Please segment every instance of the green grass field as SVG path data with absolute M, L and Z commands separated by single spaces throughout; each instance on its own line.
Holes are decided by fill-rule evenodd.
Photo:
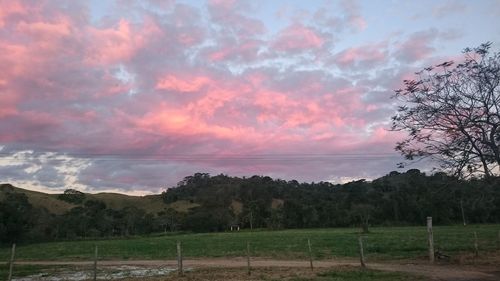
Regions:
M 307 258 L 307 239 L 311 239 L 313 254 L 316 259 L 341 258 L 358 257 L 358 242 L 359 230 L 352 228 L 338 228 L 336 229 L 315 229 L 272 231 L 247 231 L 228 233 L 181 234 L 150 237 L 139 237 L 127 239 L 93 240 L 58 242 L 18 245 L 16 252 L 16 260 L 87 260 L 92 258 L 94 251 L 94 245 L 98 245 L 100 259 L 175 259 L 176 241 L 182 241 L 184 258 L 244 256 L 247 241 L 251 242 L 251 255 L 255 257 L 268 257 L 282 259 Z M 372 227 L 371 233 L 364 235 L 365 252 L 368 258 L 373 260 L 426 258 L 427 252 L 427 233 L 425 227 Z M 498 249 L 500 225 L 470 225 L 466 227 L 460 226 L 439 226 L 434 228 L 435 248 L 449 254 L 473 251 L 474 238 L 473 231 L 477 232 L 480 251 L 493 251 Z M 5 246 L 0 249 L 0 260 L 7 261 L 10 254 L 10 248 Z

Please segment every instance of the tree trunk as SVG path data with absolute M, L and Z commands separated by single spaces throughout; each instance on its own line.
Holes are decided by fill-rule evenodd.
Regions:
M 369 233 L 368 223 L 367 222 L 363 222 L 362 225 L 362 233 Z

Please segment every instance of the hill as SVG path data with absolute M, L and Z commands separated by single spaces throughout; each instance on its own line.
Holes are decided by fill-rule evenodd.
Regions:
M 18 193 L 26 195 L 28 199 L 29 203 L 38 208 L 46 208 L 50 212 L 56 214 L 63 214 L 71 209 L 76 206 L 76 205 L 57 199 L 57 194 L 49 194 L 15 187 L 9 184 L 0 184 L 0 200 L 3 200 L 8 192 Z
M 25 189 L 13 186 L 9 184 L 0 184 L 0 202 L 4 198 L 7 192 L 20 193 L 26 195 L 30 204 L 37 208 L 44 208 L 53 214 L 60 215 L 65 213 L 76 207 L 83 205 L 85 201 L 94 200 L 103 202 L 109 209 L 118 210 L 130 207 L 135 207 L 149 213 L 155 214 L 171 208 L 179 212 L 187 212 L 192 208 L 197 206 L 197 204 L 190 203 L 182 200 L 168 204 L 165 203 L 161 194 L 141 196 L 134 196 L 117 193 L 99 193 L 93 194 L 84 192 L 85 200 L 79 204 L 65 201 L 58 198 L 63 194 L 49 194 Z
M 225 231 L 236 225 L 242 228 L 261 228 L 276 229 L 360 226 L 367 232 L 370 225 L 418 225 L 425 221 L 427 216 L 432 216 L 436 224 L 472 223 L 500 223 L 500 179 L 484 179 L 459 180 L 442 173 L 427 175 L 417 170 L 410 170 L 405 173 L 393 172 L 371 182 L 360 180 L 337 186 L 328 182 L 300 183 L 294 180 L 288 181 L 262 176 L 243 178 L 224 175 L 211 176 L 205 173 L 199 173 L 186 177 L 175 186 L 158 195 L 134 196 L 112 193 L 89 194 L 67 189 L 64 194 L 48 194 L 17 188 L 7 184 L 0 185 L 0 242 L 15 240 L 53 240 L 83 237 L 122 236 L 181 230 L 198 232 Z

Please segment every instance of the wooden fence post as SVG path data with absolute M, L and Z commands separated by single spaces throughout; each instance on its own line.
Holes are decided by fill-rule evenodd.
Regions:
M 14 261 L 15 257 L 15 250 L 16 246 L 15 242 L 12 246 L 11 255 L 9 263 L 9 272 L 8 279 L 6 280 L 10 281 L 12 280 L 13 270 Z
M 312 272 L 313 270 L 313 258 L 311 244 L 309 237 L 308 240 L 308 248 L 309 252 L 310 266 Z
M 183 276 L 183 262 L 182 253 L 181 242 L 179 241 L 177 241 L 177 254 L 178 270 L 178 274 L 181 276 Z
M 97 268 L 98 252 L 98 247 L 99 246 L 95 245 L 94 261 L 93 268 L 93 280 L 96 281 L 97 279 Z
M 247 252 L 246 250 L 247 254 L 247 274 L 250 275 L 251 275 L 251 271 L 250 258 L 250 244 L 248 240 L 247 243 Z
M 429 255 L 429 261 L 431 264 L 434 263 L 434 247 L 433 238 L 432 221 L 432 217 L 427 217 L 427 227 L 428 237 Z
M 364 252 L 363 245 L 363 239 L 361 235 L 358 238 L 359 245 L 360 261 L 361 265 L 363 268 L 366 267 L 365 262 Z
M 478 240 L 477 233 L 478 232 L 474 231 L 474 252 L 476 259 L 479 255 L 478 246 Z
M 463 201 L 464 200 L 460 199 L 460 205 L 462 218 L 463 222 L 463 226 L 466 226 L 467 225 L 466 222 L 465 214 L 463 205 Z
M 496 248 L 500 249 L 500 230 L 498 230 L 498 234 L 497 237 L 498 235 L 497 239 L 498 247 Z

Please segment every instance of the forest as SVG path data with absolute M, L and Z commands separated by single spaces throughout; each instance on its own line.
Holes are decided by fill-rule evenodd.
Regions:
M 361 231 L 368 232 L 371 225 L 395 226 L 424 224 L 427 216 L 432 216 L 435 223 L 440 225 L 486 223 L 500 223 L 500 178 L 476 179 L 461 180 L 440 172 L 429 175 L 412 168 L 404 173 L 394 172 L 372 181 L 360 180 L 342 184 L 334 184 L 327 182 L 303 183 L 293 180 L 287 181 L 266 176 L 232 177 L 223 174 L 212 176 L 206 173 L 199 173 L 186 177 L 174 187 L 168 188 L 160 195 L 165 209 L 152 213 L 131 205 L 122 209 L 111 208 L 101 201 L 88 198 L 87 194 L 70 189 L 63 194 L 57 195 L 57 200 L 69 202 L 75 206 L 62 214 L 53 214 L 42 206 L 32 206 L 27 195 L 7 184 L 0 185 L 2 193 L 0 208 L 0 243 L 85 239 L 98 237 L 131 236 L 170 232 L 205 232 L 230 231 L 231 226 L 244 230 L 259 229 L 285 229 L 359 226 Z

